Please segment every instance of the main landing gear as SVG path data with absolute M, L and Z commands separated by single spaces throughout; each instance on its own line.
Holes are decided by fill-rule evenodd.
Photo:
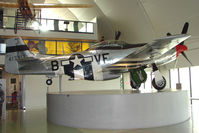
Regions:
M 144 67 L 136 69 L 130 71 L 130 83 L 131 87 L 138 90 L 140 88 L 141 84 L 145 82 L 147 78 L 147 75 L 144 69 L 146 68 Z
M 143 67 L 141 68 L 135 69 L 130 71 L 130 83 L 131 87 L 138 90 L 141 85 L 141 84 L 145 82 L 147 78 L 147 75 L 144 69 L 147 67 Z M 160 72 L 157 67 L 155 63 L 153 63 L 152 66 L 153 72 L 155 77 L 153 78 L 152 83 L 153 87 L 158 90 L 160 90 L 164 89 L 166 85 L 166 81 L 165 79 Z
M 162 77 L 162 75 L 158 69 L 155 63 L 154 64 L 153 62 L 152 67 L 154 74 L 155 78 L 153 78 L 152 83 L 153 87 L 158 90 L 161 90 L 165 88 L 166 84 L 166 79 L 165 79 L 163 75 Z

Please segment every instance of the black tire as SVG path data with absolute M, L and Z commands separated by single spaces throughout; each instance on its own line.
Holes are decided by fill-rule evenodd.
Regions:
M 160 90 L 164 89 L 166 85 L 166 80 L 163 76 L 163 80 L 162 84 L 158 85 L 157 83 L 156 85 L 155 78 L 153 78 L 152 83 L 153 87 L 159 91 Z
M 46 82 L 47 85 L 52 85 L 52 79 L 47 79 Z
M 135 89 L 139 90 L 139 89 L 141 85 L 142 84 L 136 84 L 132 79 L 130 82 L 131 87 Z

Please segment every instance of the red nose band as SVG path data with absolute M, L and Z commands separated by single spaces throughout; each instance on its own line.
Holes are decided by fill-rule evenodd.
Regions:
M 181 53 L 187 50 L 188 49 L 187 46 L 179 44 L 179 45 L 176 46 L 176 57 L 178 57 L 180 53 Z

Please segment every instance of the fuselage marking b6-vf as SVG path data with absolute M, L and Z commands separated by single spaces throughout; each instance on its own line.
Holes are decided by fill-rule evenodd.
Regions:
M 69 57 L 69 59 L 59 60 L 61 61 L 55 60 L 51 61 L 51 65 L 52 71 L 61 71 L 62 69 L 60 70 L 59 70 L 61 66 L 63 69 L 63 70 L 64 74 L 69 75 L 72 79 L 75 78 L 85 79 L 90 80 L 94 80 L 94 73 L 95 73 L 93 69 L 93 62 L 95 66 L 97 65 L 101 67 L 101 65 L 107 63 L 108 57 L 109 57 L 109 53 L 102 53 L 100 54 L 85 56 L 81 54 L 74 54 Z
M 99 66 L 100 64 L 100 63 L 102 60 L 105 65 L 107 59 L 109 58 L 106 56 L 110 54 L 108 53 L 104 53 L 100 54 L 86 57 L 82 56 L 84 55 L 78 54 L 73 54 L 69 59 L 65 60 L 61 60 L 60 62 L 61 66 L 64 66 L 70 64 L 72 61 L 74 65 L 73 67 L 75 68 L 79 65 L 80 66 L 82 66 L 83 62 L 93 62 L 93 59 L 95 59 L 95 60 Z M 54 71 L 58 70 L 60 66 L 59 67 L 59 62 L 57 60 L 53 60 L 51 63 L 52 71 Z

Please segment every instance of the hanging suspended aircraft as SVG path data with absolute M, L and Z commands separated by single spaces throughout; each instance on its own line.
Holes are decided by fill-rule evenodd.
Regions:
M 93 6 L 89 4 L 52 4 L 48 3 L 44 4 L 31 3 L 30 0 L 17 0 L 17 3 L 1 2 L 0 3 L 0 7 L 3 8 L 15 8 L 19 9 L 23 17 L 30 20 L 34 20 L 36 16 L 35 9 L 48 8 L 89 8 Z
M 180 53 L 190 62 L 184 52 L 188 48 L 184 45 L 184 41 L 191 36 L 186 34 L 188 29 L 188 23 L 185 23 L 184 28 L 183 26 L 182 34 L 178 35 L 171 35 L 169 32 L 169 36 L 159 39 L 157 39 L 150 43 L 134 44 L 129 44 L 122 41 L 118 41 L 121 31 L 116 36 L 115 41 L 103 41 L 98 43 L 94 45 L 90 48 L 85 51 L 81 52 L 77 52 L 63 56 L 48 56 L 40 57 L 30 52 L 27 46 L 20 37 L 6 40 L 7 48 L 6 46 L 5 66 L 5 70 L 10 73 L 16 74 L 20 74 L 25 75 L 25 74 L 46 75 L 49 77 L 46 81 L 47 85 L 52 85 L 52 77 L 58 75 L 66 75 L 70 76 L 70 80 L 75 80 L 79 79 L 86 80 L 93 80 L 98 81 L 109 80 L 117 78 L 124 72 L 130 72 L 130 79 L 131 87 L 137 89 L 139 88 L 141 84 L 145 82 L 147 78 L 147 75 L 144 68 L 152 67 L 154 78 L 151 84 L 158 90 L 162 90 L 166 85 L 166 81 L 160 72 L 157 66 L 163 65 L 168 63 L 176 59 Z

